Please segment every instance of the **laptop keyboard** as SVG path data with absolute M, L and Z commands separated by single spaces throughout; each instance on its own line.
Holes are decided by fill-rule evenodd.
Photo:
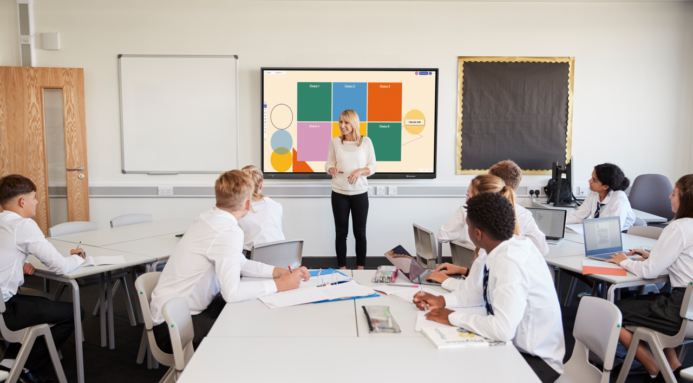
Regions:
M 607 260 L 611 259 L 611 255 L 613 254 L 600 254 L 596 255 L 591 255 L 588 257 L 601 259 L 603 260 Z

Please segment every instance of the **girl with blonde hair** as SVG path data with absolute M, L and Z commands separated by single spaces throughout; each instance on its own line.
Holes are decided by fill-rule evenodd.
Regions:
M 332 191 L 331 200 L 336 232 L 335 247 L 339 268 L 346 268 L 346 255 L 347 251 L 346 240 L 348 233 L 349 215 L 353 214 L 353 231 L 356 242 L 357 268 L 364 269 L 367 250 L 366 227 L 369 205 L 367 176 L 375 174 L 376 168 L 376 159 L 374 149 L 370 138 L 361 135 L 359 117 L 355 111 L 349 109 L 342 112 L 339 120 L 340 136 L 334 138 L 330 141 L 325 171 L 332 176 Z
M 262 194 L 264 178 L 263 172 L 254 165 L 248 165 L 241 170 L 248 173 L 253 182 L 253 188 L 251 200 L 251 208 L 247 215 L 239 220 L 239 225 L 244 233 L 244 253 L 249 257 L 252 246 L 286 239 L 282 231 L 283 209 L 281 204 Z

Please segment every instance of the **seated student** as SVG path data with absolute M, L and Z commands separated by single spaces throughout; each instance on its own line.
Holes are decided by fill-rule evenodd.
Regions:
M 626 230 L 632 226 L 635 222 L 636 218 L 629 202 L 628 198 L 624 192 L 630 185 L 630 181 L 619 167 L 613 164 L 605 163 L 595 167 L 589 182 L 591 193 L 588 194 L 583 203 L 574 213 L 570 214 L 566 217 L 566 224 L 580 224 L 585 219 L 620 216 L 621 230 Z
M 646 327 L 668 335 L 674 335 L 679 331 L 682 321 L 680 311 L 686 288 L 693 280 L 693 175 L 685 175 L 676 182 L 673 193 L 670 197 L 672 209 L 676 214 L 674 219 L 664 230 L 650 253 L 642 250 L 630 251 L 628 255 L 640 254 L 643 258 L 631 261 L 623 253 L 612 256 L 610 262 L 617 263 L 628 271 L 642 278 L 655 278 L 666 270 L 669 274 L 671 284 L 673 288 L 671 293 L 650 294 L 622 300 L 615 302 L 622 312 L 623 322 L 619 340 L 625 347 L 629 347 L 633 336 L 632 332 L 626 329 L 628 325 Z M 650 375 L 645 381 L 664 382 L 660 370 L 646 344 L 642 341 L 638 346 L 635 356 L 643 365 Z M 677 379 L 680 379 L 681 364 L 674 349 L 667 348 L 664 353 Z
M 251 204 L 251 209 L 246 216 L 240 219 L 238 223 L 244 233 L 244 252 L 248 257 L 253 246 L 270 242 L 279 241 L 285 239 L 282 229 L 283 208 L 281 204 L 262 194 L 263 182 L 264 179 L 262 171 L 253 165 L 248 165 L 241 170 L 249 173 L 253 181 L 254 185 Z
M 533 241 L 544 257 L 548 256 L 549 250 L 549 246 L 546 241 L 545 234 L 538 228 L 531 212 L 519 204 L 515 204 L 516 216 L 519 220 L 520 234 L 529 237 Z M 513 160 L 504 160 L 493 165 L 489 170 L 489 174 L 493 175 L 502 179 L 506 185 L 516 192 L 522 180 L 522 170 Z
M 248 172 L 233 170 L 221 174 L 215 184 L 216 206 L 202 213 L 191 225 L 169 259 L 152 294 L 151 312 L 157 344 L 165 352 L 172 352 L 169 334 L 161 311 L 165 303 L 176 297 L 186 297 L 191 312 L 194 332 L 193 347 L 197 348 L 212 326 L 227 302 L 236 302 L 258 298 L 279 292 L 298 288 L 301 280 L 307 281 L 310 277 L 306 267 L 301 267 L 293 272 L 246 259 L 242 252 L 244 235 L 238 224 L 238 220 L 246 215 L 251 207 L 251 195 L 255 185 Z M 241 276 L 275 278 L 264 281 L 241 282 Z
M 467 224 L 469 237 L 475 245 L 488 253 L 483 275 L 483 285 L 481 289 L 466 289 L 439 296 L 429 294 L 415 295 L 414 302 L 422 311 L 425 304 L 431 311 L 425 316 L 430 320 L 449 325 L 459 326 L 485 337 L 500 341 L 512 341 L 542 382 L 554 382 L 563 372 L 563 360 L 565 349 L 561 312 L 551 277 L 544 259 L 532 241 L 525 237 L 513 236 L 515 218 L 513 205 L 505 198 L 496 193 L 479 193 L 467 201 Z M 486 306 L 487 316 L 452 311 L 445 307 L 463 307 L 467 301 L 483 300 Z
M 24 282 L 23 274 L 32 275 L 35 269 L 27 260 L 30 254 L 58 275 L 69 273 L 84 262 L 84 253 L 82 249 L 71 250 L 71 256 L 66 257 L 59 253 L 45 237 L 35 221 L 30 219 L 36 215 L 36 185 L 29 179 L 20 175 L 8 175 L 0 179 L 0 205 L 4 211 L 0 215 L 0 283 L 6 308 L 3 316 L 6 326 L 14 332 L 30 326 L 47 323 L 52 323 L 51 332 L 55 345 L 58 351 L 74 330 L 73 304 L 69 302 L 59 302 L 36 296 L 18 295 Z M 40 337 L 34 344 L 23 368 L 30 371 L 39 369 L 51 360 L 45 341 Z M 0 366 L 0 370 L 10 371 L 16 357 L 22 344 L 12 343 L 8 347 Z M 19 382 L 42 382 L 41 378 L 31 373 L 21 372 Z M 80 315 L 84 318 L 84 309 Z

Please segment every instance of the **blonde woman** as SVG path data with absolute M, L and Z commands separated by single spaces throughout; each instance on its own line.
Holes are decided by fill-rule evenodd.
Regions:
M 325 165 L 326 172 L 332 176 L 332 189 L 331 200 L 336 232 L 335 247 L 339 268 L 346 269 L 346 262 L 348 226 L 350 213 L 352 214 L 353 228 L 356 244 L 357 268 L 364 269 L 367 251 L 366 227 L 369 204 L 367 191 L 368 183 L 366 177 L 375 173 L 376 169 L 376 159 L 372 141 L 367 137 L 361 136 L 359 129 L 360 125 L 358 114 L 352 110 L 345 110 L 340 115 L 339 124 L 341 135 L 332 139 L 329 146 L 328 159 Z
M 246 216 L 239 220 L 239 225 L 244 233 L 244 254 L 248 257 L 253 246 L 270 242 L 278 241 L 286 239 L 282 230 L 283 208 L 281 204 L 262 194 L 264 175 L 260 169 L 253 165 L 248 165 L 241 170 L 249 174 L 253 182 L 253 189 L 251 201 L 251 209 Z

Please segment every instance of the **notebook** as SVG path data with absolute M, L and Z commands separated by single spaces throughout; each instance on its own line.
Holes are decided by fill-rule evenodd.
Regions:
M 439 327 L 431 327 L 427 328 L 423 328 L 422 333 L 435 345 L 437 349 L 446 349 L 470 347 L 480 347 L 504 345 L 507 343 L 506 342 L 491 340 L 474 333 L 468 331 L 461 328 L 453 327 L 437 328 Z
M 87 256 L 84 263 L 80 266 L 98 266 L 107 265 L 124 264 L 125 262 L 124 257 L 120 255 L 115 256 L 96 256 L 98 257 Z

